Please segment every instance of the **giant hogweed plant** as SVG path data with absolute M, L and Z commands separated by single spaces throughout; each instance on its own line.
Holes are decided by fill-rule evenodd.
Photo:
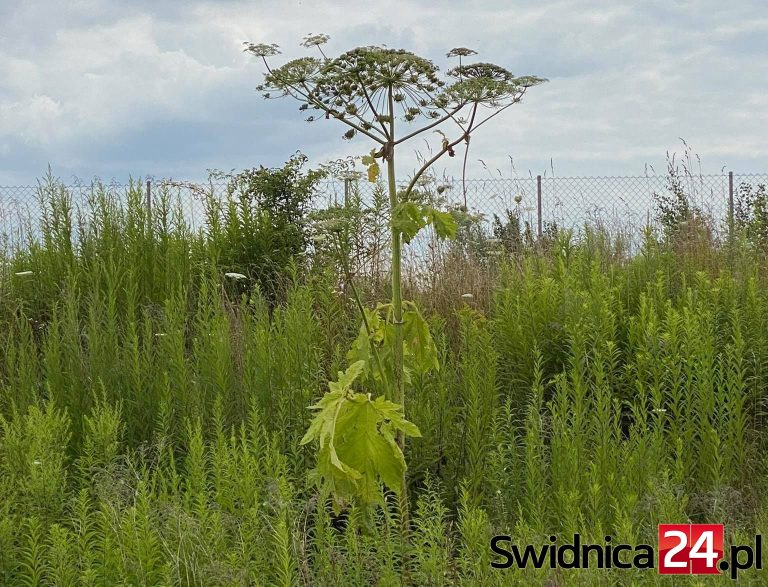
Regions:
M 464 143 L 467 150 L 473 132 L 522 99 L 526 90 L 547 80 L 533 76 L 518 77 L 499 65 L 481 62 L 466 64 L 462 60 L 477 53 L 467 48 L 455 48 L 446 55 L 460 62 L 442 77 L 436 64 L 409 51 L 374 46 L 358 47 L 331 59 L 322 48 L 330 38 L 326 35 L 309 35 L 301 45 L 319 50 L 319 56 L 296 58 L 279 67 L 271 67 L 269 60 L 280 53 L 278 45 L 245 43 L 245 51 L 261 58 L 266 68 L 264 82 L 258 88 L 266 99 L 291 97 L 300 103 L 299 110 L 310 113 L 306 121 L 335 120 L 346 126 L 345 139 L 363 136 L 375 144 L 369 153 L 360 158 L 372 183 L 378 180 L 381 162 L 385 167 L 389 200 L 391 253 L 391 301 L 372 310 L 363 307 L 356 295 L 362 318 L 362 327 L 348 354 L 349 367 L 330 383 L 328 393 L 314 406 L 315 416 L 301 443 L 319 442 L 316 479 L 342 501 L 353 499 L 369 505 L 378 501 L 380 481 L 397 493 L 403 491 L 406 465 L 403 453 L 405 435 L 420 436 L 417 426 L 405 419 L 405 388 L 413 374 L 438 369 L 437 353 L 426 323 L 414 304 L 401 299 L 401 246 L 410 242 L 423 228 L 431 225 L 439 238 L 453 238 L 457 227 L 452 215 L 418 199 L 415 189 L 420 179 L 444 155 L 455 156 L 455 148 Z M 409 141 L 431 131 L 442 137 L 440 147 L 428 158 L 423 158 L 403 189 L 397 189 L 396 152 Z M 377 397 L 352 389 L 361 383 L 384 393 Z

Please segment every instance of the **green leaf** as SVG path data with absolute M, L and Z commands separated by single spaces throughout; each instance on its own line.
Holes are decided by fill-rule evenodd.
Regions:
M 428 213 L 429 221 L 433 226 L 438 237 L 445 239 L 453 239 L 456 235 L 458 226 L 456 221 L 452 214 L 440 211 L 433 208 L 429 208 Z
M 439 370 L 439 363 L 437 349 L 426 322 L 416 306 L 411 302 L 404 303 L 408 308 L 403 314 L 404 362 L 410 370 L 418 374 L 422 375 L 432 370 Z
M 354 381 L 362 374 L 365 368 L 365 361 L 355 361 L 343 372 L 338 372 L 338 382 L 329 382 L 329 391 L 314 405 L 309 408 L 319 412 L 312 421 L 309 428 L 300 442 L 300 445 L 304 445 L 317 438 L 323 446 L 329 440 L 332 459 L 336 456 L 333 450 L 333 436 L 338 416 L 345 397 Z
M 405 244 L 409 243 L 426 224 L 426 220 L 424 216 L 423 208 L 414 202 L 406 201 L 399 204 L 394 211 L 392 221 L 393 227 L 399 231 Z
M 335 418 L 334 409 L 343 399 L 343 393 L 339 392 L 326 393 L 317 404 L 310 406 L 310 409 L 319 410 L 319 414 L 313 419 L 307 431 L 300 442 L 302 446 L 309 443 L 316 438 L 321 438 L 324 434 L 330 418 Z
M 388 424 L 392 429 L 401 431 L 409 436 L 416 437 L 422 437 L 421 433 L 417 426 L 404 418 L 402 406 L 381 396 L 374 400 L 374 406 L 384 418 L 389 420 Z
M 350 361 L 364 361 L 367 363 L 372 359 L 371 346 L 372 343 L 371 338 L 363 323 L 360 327 L 358 335 L 354 341 L 353 341 L 347 354 L 347 359 Z M 369 369 L 366 369 L 365 375 L 368 375 Z
M 393 226 L 401 232 L 405 244 L 410 242 L 422 228 L 429 224 L 433 225 L 438 238 L 455 238 L 457 230 L 457 223 L 452 214 L 440 211 L 430 206 L 422 206 L 415 202 L 407 201 L 398 205 L 393 216 Z
M 366 317 L 370 330 L 370 335 L 364 324 L 361 324 L 357 338 L 353 341 L 347 354 L 347 358 L 350 363 L 362 360 L 365 364 L 362 376 L 372 382 L 388 384 L 394 368 L 394 354 L 395 326 L 393 322 L 393 308 L 391 304 L 379 304 L 375 310 L 365 309 Z M 405 301 L 403 305 L 403 358 L 405 370 L 404 381 L 407 385 L 411 382 L 413 374 L 423 375 L 433 370 L 439 370 L 438 352 L 427 323 L 413 302 Z
M 364 371 L 366 366 L 364 360 L 358 360 L 353 363 L 343 372 L 338 373 L 338 382 L 330 382 L 329 385 L 331 391 L 346 391 L 350 389 L 352 384 Z
M 382 375 L 374 358 L 372 346 L 375 345 L 377 349 L 381 346 L 385 336 L 385 324 L 377 312 L 365 308 L 364 310 L 371 333 L 369 334 L 364 322 L 361 324 L 357 338 L 353 341 L 347 354 L 347 358 L 350 363 L 361 361 L 365 361 L 365 366 L 362 376 L 367 377 L 372 374 L 375 381 L 382 381 Z
M 358 496 L 366 503 L 378 502 L 379 494 L 379 479 L 394 491 L 399 492 L 402 488 L 402 476 L 405 470 L 405 464 L 399 449 L 395 452 L 379 428 L 379 423 L 383 421 L 382 415 L 366 395 L 359 394 L 348 403 L 349 407 L 340 423 L 343 434 L 344 442 L 339 448 L 339 454 L 345 464 L 360 472 L 361 476 L 357 483 Z
M 387 422 L 380 427 L 381 433 L 388 446 L 395 457 L 400 468 L 398 480 L 396 481 L 397 485 L 402 485 L 402 472 L 406 467 L 404 456 L 396 440 L 396 430 L 391 422 Z M 396 469 L 394 473 L 396 476 L 398 472 Z M 385 482 L 388 486 L 389 484 L 385 479 Z M 386 473 L 391 474 L 392 470 Z
M 392 490 L 399 493 L 403 490 L 402 481 L 406 466 L 405 460 L 394 436 L 399 431 L 410 436 L 421 436 L 419 429 L 404 418 L 402 406 L 380 397 L 372 400 L 369 394 L 350 393 L 351 386 L 364 370 L 366 361 L 355 361 L 346 371 L 339 373 L 338 381 L 329 383 L 330 391 L 311 408 L 317 412 L 301 442 L 302 446 L 316 439 L 319 445 L 317 465 L 311 476 L 319 483 L 324 484 L 340 499 L 358 499 L 365 504 L 380 503 L 382 499 L 379 484 L 383 483 Z

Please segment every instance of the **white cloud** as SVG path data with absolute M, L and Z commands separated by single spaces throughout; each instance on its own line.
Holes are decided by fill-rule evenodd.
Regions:
M 0 110 L 7 115 L 0 118 L 0 136 L 7 140 L 15 138 L 30 144 L 52 148 L 62 148 L 83 140 L 115 140 L 124 129 L 150 124 L 156 120 L 206 118 L 205 106 L 210 95 L 237 79 L 238 68 L 205 64 L 189 56 L 183 48 L 161 49 L 157 42 L 157 27 L 150 16 L 140 15 L 122 19 L 107 25 L 59 31 L 34 63 L 6 55 L 0 55 L 0 63 L 8 62 L 7 91 L 17 97 L 0 101 Z
M 471 173 L 485 174 L 477 159 L 483 158 L 492 167 L 508 168 L 508 155 L 535 173 L 548 167 L 552 157 L 562 173 L 638 172 L 651 159 L 656 165 L 685 136 L 713 171 L 725 164 L 758 167 L 766 160 L 768 61 L 763 40 L 768 25 L 758 0 L 724 4 L 710 0 L 633 2 L 629 1 L 565 0 L 550 2 L 448 2 L 401 0 L 369 4 L 342 0 L 135 2 L 91 0 L 63 3 L 45 0 L 0 7 L 0 17 L 7 24 L 0 48 L 0 176 L 32 179 L 49 163 L 83 175 L 146 173 L 177 175 L 207 168 L 279 163 L 299 147 L 316 160 L 368 150 L 362 142 L 340 143 L 340 130 L 330 123 L 304 127 L 293 105 L 260 101 L 253 89 L 260 79 L 260 63 L 240 50 L 244 40 L 281 43 L 288 58 L 303 54 L 298 42 L 308 32 L 329 32 L 332 51 L 363 44 L 401 46 L 427 55 L 445 67 L 445 50 L 462 45 L 481 50 L 480 58 L 508 65 L 514 72 L 550 76 L 551 83 L 532 90 L 523 103 L 501 116 L 497 125 L 481 129 L 473 143 Z M 459 165 L 452 159 L 444 163 L 452 173 Z M 401 157 L 406 167 L 413 158 Z

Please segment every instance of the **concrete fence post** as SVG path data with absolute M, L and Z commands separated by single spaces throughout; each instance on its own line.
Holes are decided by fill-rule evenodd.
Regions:
M 542 204 L 542 176 L 537 174 L 537 234 L 538 238 L 541 238 L 543 233 Z
M 350 204 L 350 198 L 351 194 L 352 186 L 351 187 L 352 179 L 350 178 L 344 178 L 344 204 L 345 208 L 348 208 Z
M 728 176 L 728 215 L 729 237 L 732 243 L 735 237 L 734 230 L 734 182 L 734 175 L 732 171 L 729 171 Z

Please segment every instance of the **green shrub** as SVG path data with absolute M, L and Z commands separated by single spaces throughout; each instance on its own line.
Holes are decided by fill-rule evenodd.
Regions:
M 207 210 L 207 222 L 218 264 L 227 271 L 246 274 L 265 296 L 272 304 L 284 293 L 290 280 L 290 267 L 307 250 L 309 234 L 308 217 L 317 182 L 323 177 L 323 171 L 303 170 L 307 160 L 304 155 L 296 154 L 281 168 L 268 169 L 263 167 L 246 170 L 231 176 L 217 176 L 227 180 L 227 197 L 224 203 L 209 196 Z

